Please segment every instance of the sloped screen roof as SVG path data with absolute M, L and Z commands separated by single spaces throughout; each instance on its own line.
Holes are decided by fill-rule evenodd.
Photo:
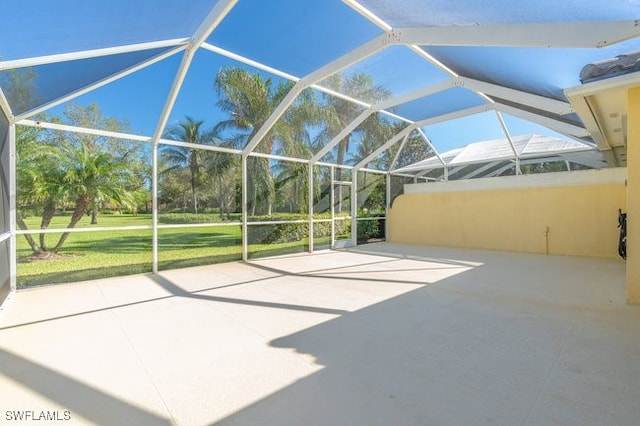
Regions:
M 431 137 L 432 126 L 466 117 L 489 119 L 507 135 L 510 130 L 500 115 L 513 116 L 533 124 L 510 136 L 537 133 L 542 125 L 546 136 L 565 139 L 592 148 L 590 136 L 564 96 L 564 89 L 580 84 L 580 70 L 586 65 L 640 49 L 640 29 L 632 20 L 640 18 L 638 1 L 612 0 L 514 2 L 510 1 L 438 0 L 427 2 L 412 0 L 317 0 L 313 1 L 207 0 L 180 1 L 174 0 L 116 0 L 97 4 L 78 0 L 51 2 L 27 0 L 3 4 L 3 24 L 0 29 L 0 85 L 12 114 L 20 121 L 56 108 L 73 99 L 103 104 L 111 115 L 126 114 L 134 133 L 158 139 L 174 121 L 187 115 L 201 117 L 212 127 L 228 118 L 225 101 L 215 82 L 222 68 L 231 62 L 269 81 L 269 90 L 290 90 L 288 96 L 270 98 L 258 122 L 238 148 L 247 153 L 257 150 L 278 154 L 285 141 L 260 146 L 292 107 L 312 96 L 321 105 L 343 113 L 342 119 L 325 119 L 307 125 L 308 150 L 295 153 L 296 158 L 338 161 L 330 153 L 345 135 L 354 134 L 348 156 L 355 167 L 364 167 L 402 142 L 406 135 L 420 128 L 424 140 L 437 154 L 459 146 L 482 140 L 473 125 L 450 127 L 451 138 Z M 371 140 L 357 135 L 366 126 L 368 117 L 381 117 L 395 133 Z M 135 96 L 116 82 L 138 72 L 148 73 L 134 85 L 141 95 Z M 27 80 L 36 94 L 27 98 L 14 85 Z M 143 95 L 163 89 L 163 103 L 145 104 L 158 97 Z M 354 105 L 337 109 L 335 99 Z M 119 108 L 116 99 L 137 108 Z M 169 60 L 177 66 L 151 66 Z M 369 90 L 361 90 L 354 83 L 369 84 Z

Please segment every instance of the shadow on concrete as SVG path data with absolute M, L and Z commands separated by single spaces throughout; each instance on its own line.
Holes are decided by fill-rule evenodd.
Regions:
M 156 283 L 169 292 L 178 297 L 188 298 L 216 302 L 238 304 L 252 306 L 303 311 L 310 312 L 337 315 L 342 315 L 348 311 L 333 309 L 309 306 L 251 300 L 199 294 L 206 290 L 200 290 L 192 292 L 187 291 L 170 280 L 160 275 L 154 275 L 149 277 Z M 271 277 L 261 279 L 263 280 L 270 279 Z M 220 286 L 213 289 L 221 288 Z
M 0 373 L 59 405 L 71 411 L 71 423 L 77 422 L 76 414 L 96 424 L 159 426 L 173 424 L 170 420 L 132 405 L 124 401 L 78 381 L 44 366 L 0 348 Z M 5 416 L 5 411 L 14 410 L 32 410 L 37 413 L 43 410 L 52 409 L 45 407 L 10 407 L 2 405 L 2 411 L 3 420 Z M 67 423 L 62 420 L 58 423 Z
M 272 346 L 311 355 L 323 369 L 294 383 L 215 424 L 341 425 L 453 425 L 596 424 L 629 424 L 640 415 L 640 409 L 633 402 L 640 394 L 636 389 L 631 396 L 622 391 L 604 400 L 601 394 L 615 392 L 614 383 L 601 383 L 598 375 L 574 378 L 551 389 L 555 379 L 572 373 L 564 364 L 565 358 L 578 357 L 582 371 L 603 371 L 610 367 L 584 357 L 567 342 L 582 318 L 582 298 L 575 293 L 585 283 L 570 282 L 568 291 L 559 293 L 552 290 L 567 285 L 565 276 L 558 273 L 560 262 L 566 262 L 569 268 L 582 268 L 582 274 L 598 279 L 603 265 L 594 260 L 491 253 L 469 259 L 481 265 L 440 281 L 432 286 L 425 286 L 273 341 Z M 587 340 L 589 345 L 604 346 L 615 362 L 629 361 L 629 342 L 623 339 L 613 344 L 592 337 Z M 629 383 L 640 381 L 640 370 L 634 368 Z M 636 338 L 632 344 L 640 350 L 640 339 Z M 524 276 L 513 276 L 519 267 Z M 600 336 L 601 330 L 595 330 L 592 336 Z M 632 317 L 640 318 L 637 309 Z M 462 265 L 470 262 L 452 261 Z M 545 418 L 547 408 L 551 414 Z

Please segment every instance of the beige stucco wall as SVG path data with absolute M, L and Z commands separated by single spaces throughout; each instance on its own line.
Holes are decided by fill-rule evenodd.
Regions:
M 627 153 L 628 179 L 628 240 L 627 277 L 627 302 L 640 305 L 640 87 L 628 89 L 627 100 Z
M 393 206 L 388 213 L 388 241 L 399 243 L 491 249 L 525 252 L 617 258 L 618 231 L 617 226 L 618 209 L 626 210 L 625 169 L 599 170 L 449 182 L 408 185 L 405 194 L 395 199 Z

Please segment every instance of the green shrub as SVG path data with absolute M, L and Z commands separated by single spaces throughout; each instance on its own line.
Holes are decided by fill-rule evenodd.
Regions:
M 248 234 L 248 244 L 263 244 L 284 243 L 288 242 L 299 241 L 309 237 L 309 227 L 308 222 L 309 216 L 306 214 L 281 214 L 277 213 L 270 216 L 251 216 L 248 218 L 249 222 L 295 221 L 305 220 L 305 223 L 282 223 L 270 225 L 256 225 L 250 226 Z M 317 222 L 313 224 L 315 237 L 327 237 L 331 235 L 331 222 Z M 350 231 L 351 225 L 349 220 L 335 221 L 335 232 L 336 236 L 346 234 Z M 315 214 L 313 219 L 330 219 L 331 215 L 328 212 L 323 214 Z
M 219 215 L 215 214 L 206 213 L 202 214 L 186 213 L 161 213 L 158 219 L 159 223 L 164 224 L 187 224 L 210 223 L 214 223 L 221 222 Z
M 305 221 L 301 223 L 281 223 L 270 225 L 253 225 L 249 227 L 248 238 L 248 244 L 263 244 L 284 243 L 302 240 L 309 237 L 308 213 L 295 214 L 277 213 L 269 216 L 248 216 L 248 222 Z M 159 216 L 159 224 L 184 224 L 217 223 L 222 222 L 218 214 L 210 213 L 202 213 L 198 214 L 188 213 L 164 213 Z M 331 235 L 331 222 L 315 222 L 314 227 L 315 237 L 327 237 Z M 351 220 L 339 220 L 335 222 L 335 236 L 349 234 L 351 227 Z M 331 219 L 330 213 L 315 214 L 314 219 Z M 241 214 L 233 214 L 230 220 L 235 221 L 241 221 Z

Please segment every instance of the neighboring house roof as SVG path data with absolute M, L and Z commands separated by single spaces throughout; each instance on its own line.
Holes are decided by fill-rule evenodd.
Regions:
M 474 164 L 495 163 L 515 160 L 516 154 L 520 160 L 539 160 L 543 161 L 564 160 L 578 163 L 593 168 L 599 168 L 605 166 L 599 153 L 591 147 L 573 140 L 568 140 L 542 135 L 525 135 L 512 138 L 513 149 L 508 139 L 497 139 L 472 143 L 463 147 L 439 154 L 442 160 L 434 156 L 394 171 L 400 173 L 412 173 L 425 172 L 443 168 L 443 162 L 450 168 Z

